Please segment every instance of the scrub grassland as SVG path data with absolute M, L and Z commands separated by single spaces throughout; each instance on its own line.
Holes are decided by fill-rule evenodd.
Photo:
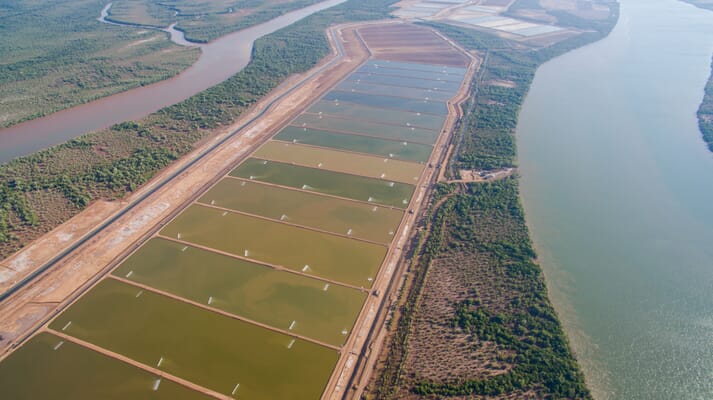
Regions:
M 226 34 L 232 32 L 273 19 L 287 12 L 302 8 L 319 2 L 319 0 L 298 0 L 294 1 L 274 0 L 209 0 L 197 2 L 192 0 L 170 0 L 158 2 L 151 0 L 114 0 L 107 19 L 116 22 L 159 27 L 165 27 L 173 23 L 177 23 L 176 28 L 184 32 L 186 39 L 195 42 L 208 42 Z
M 191 65 L 198 57 L 199 49 L 181 47 L 170 42 L 166 33 L 153 30 L 135 29 L 100 23 L 97 19 L 105 2 L 101 0 L 64 0 L 52 1 L 26 0 L 0 0 L 0 73 L 0 128 L 38 117 L 85 102 L 171 77 Z
M 393 0 L 350 1 L 317 13 L 255 42 L 251 62 L 241 71 L 224 82 L 175 105 L 165 108 L 138 121 L 119 124 L 108 129 L 74 139 L 66 143 L 13 161 L 0 167 L 0 258 L 5 258 L 26 244 L 74 216 L 95 200 L 122 198 L 147 181 L 162 169 L 193 149 L 198 142 L 215 133 L 218 128 L 227 126 L 252 105 L 292 74 L 308 70 L 329 53 L 329 45 L 324 33 L 327 26 L 342 22 L 384 18 Z
M 384 352 L 364 396 L 365 399 L 486 399 L 515 399 L 548 398 L 591 399 L 591 395 L 548 296 L 542 271 L 534 261 L 536 255 L 531 242 L 519 198 L 518 177 L 510 177 L 502 180 L 482 183 L 439 183 L 435 188 L 429 211 L 423 218 L 421 234 L 416 238 L 407 282 L 396 306 Z M 443 25 L 435 26 L 468 49 L 488 54 L 464 107 L 466 113 L 453 141 L 457 148 L 452 157 L 450 170 L 514 167 L 516 162 L 515 130 L 519 110 L 538 66 L 548 59 L 603 37 L 613 26 L 618 16 L 615 8 L 607 24 L 597 23 L 592 32 L 574 37 L 547 48 L 529 49 L 486 33 Z

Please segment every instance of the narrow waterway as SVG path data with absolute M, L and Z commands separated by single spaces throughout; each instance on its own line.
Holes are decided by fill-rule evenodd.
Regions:
M 61 143 L 83 134 L 105 128 L 117 123 L 141 118 L 162 108 L 179 102 L 210 87 L 222 82 L 244 68 L 250 60 L 254 40 L 278 30 L 317 12 L 341 3 L 347 0 L 328 0 L 302 9 L 290 12 L 264 23 L 229 34 L 200 47 L 202 52 L 196 63 L 178 75 L 170 79 L 117 94 L 0 130 L 0 163 Z
M 713 399 L 713 157 L 701 140 L 695 114 L 703 95 L 713 49 L 713 13 L 673 0 L 621 0 L 621 19 L 609 37 L 544 64 L 538 71 L 518 122 L 518 141 L 523 197 L 527 217 L 554 301 L 598 399 Z
M 194 46 L 198 47 L 202 44 L 192 42 L 185 39 L 185 36 L 183 32 L 175 28 L 177 21 L 164 28 L 160 28 L 152 26 L 145 26 L 143 25 L 137 27 L 142 27 L 149 29 L 158 30 L 168 33 L 171 42 L 181 46 Z M 100 17 L 96 19 L 100 22 L 107 24 L 136 28 L 137 25 L 115 22 L 107 19 L 109 16 L 109 12 L 113 4 L 114 3 L 107 3 L 100 13 Z

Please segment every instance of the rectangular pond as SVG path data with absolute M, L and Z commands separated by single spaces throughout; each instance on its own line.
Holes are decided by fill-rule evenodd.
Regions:
M 354 92 L 384 96 L 392 96 L 404 98 L 419 99 L 419 100 L 426 99 L 445 102 L 455 95 L 449 91 L 419 88 L 397 87 L 388 85 L 369 83 L 365 81 L 358 81 L 352 80 L 350 81 L 345 81 L 336 86 L 335 90 L 347 92 Z
M 408 78 L 412 78 L 434 80 L 439 80 L 460 83 L 464 79 L 464 72 L 455 72 L 442 69 L 434 69 L 430 71 L 424 71 L 411 69 L 399 68 L 389 64 L 378 63 L 380 64 L 368 64 L 364 65 L 357 70 L 357 73 L 382 75 Z
M 225 178 L 199 199 L 201 203 L 235 210 L 283 221 L 386 244 L 390 243 L 403 215 L 403 210 L 379 206 L 302 191 L 255 182 Z
M 417 162 L 427 162 L 434 147 L 417 143 L 411 143 L 359 135 L 352 135 L 292 126 L 288 126 L 275 136 L 276 140 L 344 150 L 369 154 L 401 160 Z
M 151 240 L 123 263 L 113 274 L 160 290 L 277 328 L 289 331 L 337 346 L 342 345 L 351 330 L 365 300 L 366 293 L 339 285 L 331 285 L 321 281 L 237 259 L 163 239 L 157 238 Z
M 254 260 L 284 267 L 296 271 L 361 287 L 369 287 L 386 254 L 386 246 L 364 242 L 354 239 L 336 236 L 263 219 L 229 212 L 198 205 L 193 205 L 187 209 L 161 231 L 162 236 L 176 238 Z
M 339 132 L 360 134 L 387 139 L 425 144 L 433 144 L 437 141 L 440 131 L 428 129 L 424 129 L 412 126 L 380 123 L 359 119 L 347 119 L 326 115 L 303 114 L 294 120 L 291 124 L 294 126 Z M 337 103 L 350 108 L 351 104 Z
M 454 74 L 462 76 L 465 76 L 466 70 L 465 68 L 456 67 L 431 64 L 427 64 L 408 62 L 377 59 L 369 60 L 361 67 L 368 71 L 370 68 L 381 67 L 395 69 L 401 69 L 428 72 L 442 72 L 444 71 L 450 74 Z
M 88 292 L 50 324 L 50 328 L 78 338 L 226 395 L 234 393 L 237 398 L 270 400 L 284 398 L 318 399 L 324 389 L 338 358 L 337 352 L 317 344 L 298 339 L 215 313 L 111 279 L 105 279 Z M 85 379 L 83 384 L 96 384 Z
M 423 164 L 397 160 L 386 157 L 378 157 L 370 155 L 351 153 L 330 149 L 278 141 L 269 141 L 255 152 L 254 156 L 259 158 L 346 173 L 407 183 L 416 183 L 424 168 Z
M 349 92 L 345 92 L 333 90 L 324 96 L 323 99 L 332 101 L 345 102 L 383 108 L 440 115 L 445 115 L 449 113 L 445 102 L 420 99 L 409 99 L 397 97 L 370 95 L 361 93 Z
M 422 128 L 436 131 L 440 131 L 445 121 L 445 116 L 405 111 L 391 110 L 348 103 L 342 103 L 324 100 L 320 100 L 307 110 L 307 113 L 314 114 L 327 114 L 344 118 L 368 121 L 393 125 Z
M 3 399 L 15 400 L 61 399 L 65 400 L 115 400 L 138 399 L 173 400 L 206 400 L 214 398 L 192 390 L 166 379 L 161 379 L 157 376 L 139 368 L 109 357 L 51 334 L 44 332 L 36 335 L 0 363 L 0 386 Z
M 399 207 L 403 208 L 407 206 L 415 189 L 413 185 L 339 173 L 335 172 L 251 158 L 247 160 L 229 174 L 232 176 L 317 192 L 380 205 Z
M 380 84 L 394 86 L 396 91 L 400 87 L 418 88 L 425 89 L 432 89 L 446 92 L 450 92 L 455 94 L 460 86 L 461 82 L 456 82 L 441 80 L 435 80 L 416 78 L 408 78 L 369 73 L 354 73 L 345 79 L 345 81 L 357 81 L 375 84 Z

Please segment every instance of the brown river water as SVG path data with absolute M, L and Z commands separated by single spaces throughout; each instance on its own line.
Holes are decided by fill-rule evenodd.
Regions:
M 256 39 L 274 32 L 319 11 L 341 3 L 346 0 L 329 0 L 287 13 L 270 21 L 226 35 L 207 44 L 200 45 L 202 53 L 196 63 L 173 78 L 113 95 L 0 130 L 0 164 L 21 156 L 27 155 L 93 131 L 100 130 L 121 122 L 139 119 L 163 108 L 177 103 L 224 81 L 244 68 L 250 60 L 253 44 Z M 129 26 L 125 29 L 144 29 Z M 101 14 L 106 15 L 106 7 Z M 175 35 L 171 34 L 173 40 Z

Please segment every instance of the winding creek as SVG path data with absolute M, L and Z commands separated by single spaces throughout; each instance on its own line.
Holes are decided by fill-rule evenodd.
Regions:
M 185 36 L 183 32 L 175 28 L 176 24 L 175 22 L 164 28 L 160 28 L 152 26 L 140 25 L 139 27 L 148 29 L 159 30 L 168 33 L 171 42 L 181 46 L 193 46 L 200 47 L 201 44 L 192 42 L 185 39 Z M 107 19 L 108 15 L 113 3 L 108 3 L 101 11 L 100 16 L 97 20 L 100 22 L 112 25 L 135 27 L 138 25 L 115 22 Z
M 202 53 L 197 61 L 190 67 L 173 78 L 120 93 L 0 130 L 0 163 L 64 142 L 77 136 L 108 127 L 117 123 L 141 118 L 169 105 L 175 104 L 227 79 L 244 68 L 250 60 L 254 40 L 278 30 L 317 12 L 341 3 L 346 0 L 328 0 L 283 15 L 264 23 L 229 34 L 207 44 L 200 45 Z M 181 35 L 171 33 L 173 40 L 184 40 Z M 105 17 L 108 10 L 106 6 L 101 15 Z
M 713 198 L 713 158 L 700 137 L 695 114 L 703 95 L 713 49 L 713 13 L 673 0 L 621 0 L 621 20 L 608 38 L 548 62 L 539 69 L 518 121 L 518 141 L 524 206 L 552 297 L 585 370 L 589 384 L 597 399 L 713 399 Z

